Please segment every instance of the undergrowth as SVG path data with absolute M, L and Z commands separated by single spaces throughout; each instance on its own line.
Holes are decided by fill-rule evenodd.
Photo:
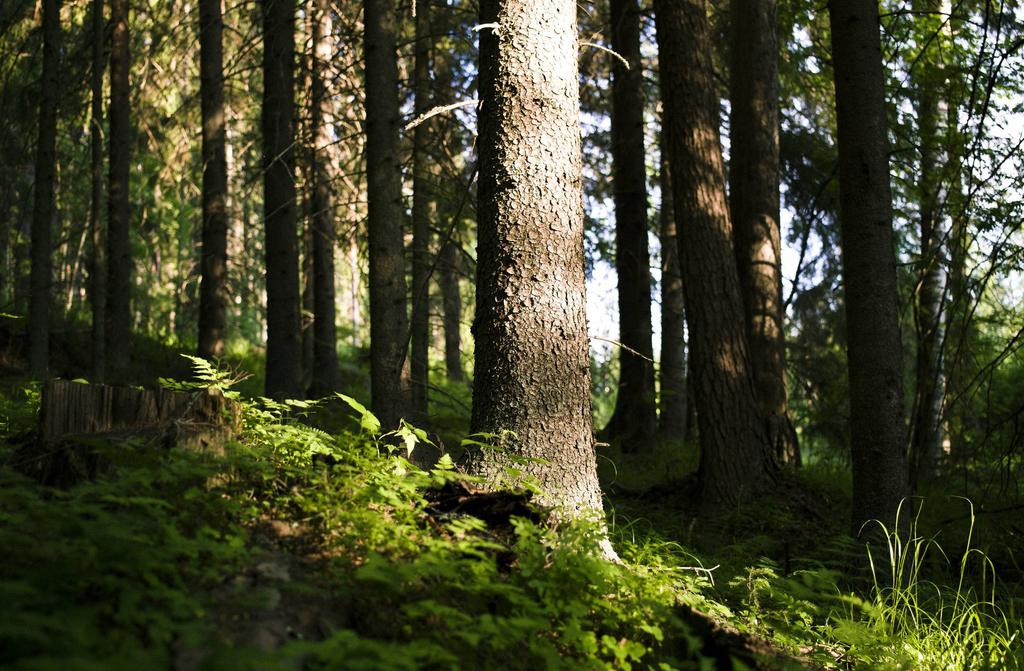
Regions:
M 13 469 L 13 455 L 31 423 L 38 391 L 11 383 L 0 400 L 4 443 L 0 457 L 0 669 L 550 669 L 716 668 L 684 614 L 692 607 L 765 639 L 795 658 L 829 668 L 988 669 L 1020 667 L 1020 621 L 1010 601 L 1001 600 L 991 562 L 970 541 L 949 582 L 926 575 L 926 556 L 942 553 L 933 539 L 888 533 L 868 558 L 862 545 L 829 537 L 819 539 L 813 558 L 795 558 L 789 567 L 765 556 L 775 551 L 771 533 L 720 532 L 717 551 L 699 547 L 702 530 L 658 502 L 611 505 L 607 529 L 622 561 L 610 563 L 598 549 L 606 527 L 589 520 L 555 524 L 523 516 L 493 524 L 436 509 L 431 494 L 465 477 L 447 457 L 427 472 L 410 464 L 407 449 L 432 438 L 409 424 L 386 436 L 370 412 L 349 396 L 314 402 L 243 401 L 243 433 L 221 453 L 150 450 L 125 442 L 94 447 L 112 466 L 95 479 L 64 490 L 40 486 Z M 197 361 L 198 380 L 172 387 L 230 386 L 240 379 Z M 756 511 L 732 510 L 724 525 L 761 525 Z M 854 556 L 875 573 L 851 571 Z M 796 509 L 778 524 L 798 524 Z

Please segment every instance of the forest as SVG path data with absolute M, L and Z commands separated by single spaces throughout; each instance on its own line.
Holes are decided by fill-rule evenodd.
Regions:
M 1011 0 L 0 0 L 0 669 L 13 671 L 547 669 L 828 669 L 987 670 L 1024 668 L 1024 6 Z

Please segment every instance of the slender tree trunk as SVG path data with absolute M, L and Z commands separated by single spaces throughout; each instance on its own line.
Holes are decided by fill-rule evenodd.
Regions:
M 666 134 L 661 132 L 662 148 L 660 166 L 661 207 L 659 212 L 661 255 L 661 331 L 659 432 L 663 438 L 682 441 L 686 438 L 688 414 L 686 351 L 684 340 L 685 319 L 683 289 L 677 235 L 677 226 L 672 198 L 671 175 L 667 151 Z
M 731 216 L 752 367 L 762 416 L 766 418 L 769 439 L 780 463 L 798 465 L 800 460 L 796 432 L 788 413 L 781 265 L 778 85 L 777 65 L 778 49 L 775 0 L 731 0 L 732 39 L 730 144 L 732 153 L 729 174 Z
M 462 319 L 462 299 L 460 291 L 458 270 L 460 254 L 458 241 L 453 235 L 452 239 L 443 243 L 439 251 L 438 280 L 442 296 L 445 364 L 448 380 L 461 383 L 464 379 L 462 363 L 461 323 Z
M 865 521 L 876 519 L 891 527 L 896 520 L 896 511 L 908 488 L 902 389 L 902 357 L 899 332 L 897 282 L 887 144 L 885 98 L 877 0 L 830 0 L 829 6 L 836 95 L 840 189 L 840 215 L 843 274 L 846 309 L 853 478 L 853 534 L 858 534 Z
M 397 19 L 393 0 L 364 0 L 365 15 L 366 143 L 368 205 L 371 375 L 372 408 L 386 428 L 394 428 L 401 417 L 408 417 L 410 412 L 410 385 L 409 381 L 407 293 L 403 255 L 403 211 L 398 133 L 400 120 L 396 50 Z
M 312 200 L 312 192 L 306 200 L 306 215 L 300 225 L 302 233 L 302 247 L 304 251 L 301 260 L 301 307 L 300 324 L 302 359 L 302 388 L 310 389 L 314 372 L 314 325 L 316 321 L 314 295 L 313 241 L 312 220 L 313 205 Z M 312 150 L 307 145 L 305 153 L 308 159 L 306 167 L 311 168 Z M 312 171 L 310 170 L 305 184 L 312 186 Z
M 226 121 L 224 97 L 221 0 L 200 0 L 200 59 L 203 173 L 202 198 L 203 219 L 198 347 L 199 356 L 210 359 L 223 357 L 225 344 L 227 289 L 227 244 L 228 224 L 227 197 L 228 181 L 226 155 Z
M 616 58 L 612 61 L 612 104 L 611 125 L 614 197 L 616 222 L 616 263 L 621 346 L 619 350 L 620 375 L 615 410 L 605 430 L 609 438 L 619 440 L 625 452 L 643 451 L 652 448 L 657 424 L 653 361 L 650 264 L 648 242 L 646 172 L 643 117 L 644 113 L 643 74 L 640 50 L 640 12 L 637 0 L 610 0 L 611 47 L 629 63 L 628 67 Z
M 916 0 L 913 7 L 919 12 L 927 36 L 921 57 L 912 73 L 917 89 L 917 112 L 920 160 L 918 175 L 920 258 L 914 316 L 917 348 L 915 386 L 911 439 L 912 479 L 913 487 L 938 475 L 942 459 L 943 429 L 942 425 L 945 376 L 943 358 L 946 318 L 944 303 L 947 261 L 945 257 L 947 233 L 946 225 L 948 162 L 943 146 L 946 105 L 940 92 L 947 88 L 940 55 L 946 47 L 946 31 L 941 27 L 937 33 L 932 33 L 933 14 L 941 11 L 943 3 L 933 0 Z
M 43 60 L 39 106 L 39 122 L 34 187 L 34 197 L 31 242 L 30 306 L 28 324 L 29 356 L 31 374 L 38 379 L 48 376 L 51 293 L 53 289 L 52 246 L 56 160 L 56 122 L 59 87 L 60 49 L 60 0 L 44 0 L 42 4 Z
M 948 327 L 943 345 L 945 373 L 947 382 L 945 392 L 945 418 L 948 422 L 951 461 L 962 466 L 967 458 L 967 435 L 966 428 L 969 412 L 969 384 L 974 375 L 971 363 L 971 325 L 969 321 L 971 297 L 967 269 L 968 252 L 967 219 L 963 207 L 964 198 L 961 165 L 962 159 L 955 151 L 949 172 L 952 180 L 950 191 L 950 238 L 949 301 L 947 321 Z M 965 146 L 956 127 L 957 112 L 954 106 L 950 106 L 948 136 L 951 148 Z
M 698 474 L 704 505 L 742 501 L 773 481 L 777 466 L 758 407 L 745 330 L 744 313 L 733 247 L 733 233 L 726 199 L 725 178 L 718 128 L 706 4 L 701 0 L 655 0 L 665 125 L 673 186 L 673 204 L 680 227 L 679 250 L 692 355 L 702 458 Z
M 312 390 L 315 397 L 324 396 L 334 391 L 338 383 L 334 250 L 335 244 L 335 214 L 332 189 L 334 142 L 331 132 L 334 112 L 327 85 L 327 72 L 332 59 L 333 29 L 329 0 L 314 0 L 313 24 L 312 97 L 311 119 L 313 143 L 313 184 L 312 241 L 314 337 Z
M 911 453 L 914 464 L 911 475 L 915 485 L 937 475 L 942 453 L 942 414 L 944 379 L 941 344 L 944 336 L 943 296 L 945 289 L 945 263 L 943 245 L 945 234 L 940 203 L 945 199 L 939 191 L 941 178 L 939 174 L 936 119 L 939 112 L 937 101 L 929 91 L 921 90 L 918 103 L 920 146 L 919 188 L 920 196 L 919 222 L 921 243 L 919 275 L 915 307 L 915 326 L 917 346 L 914 407 L 912 430 Z
M 103 158 L 103 105 L 104 49 L 106 30 L 104 11 L 104 0 L 92 0 L 92 60 L 91 83 L 91 195 L 89 219 L 91 247 L 89 295 L 92 313 L 92 373 L 96 382 L 104 382 L 106 375 L 106 340 L 107 268 L 105 256 L 105 241 L 103 233 L 102 210 L 103 187 L 102 180 Z
M 295 0 L 262 0 L 264 45 L 263 65 L 264 83 L 262 118 L 263 140 L 265 247 L 267 306 L 266 394 L 272 397 L 299 398 L 303 397 L 298 244 L 296 225 L 294 86 L 295 22 Z
M 589 358 L 584 275 L 581 140 L 579 127 L 578 46 L 575 0 L 482 0 L 480 23 L 499 27 L 480 30 L 480 73 L 477 300 L 474 327 L 476 358 L 471 427 L 474 432 L 514 432 L 504 443 L 511 455 L 543 459 L 516 465 L 527 475 L 537 477 L 548 501 L 565 505 L 569 513 L 602 511 L 591 422 Z M 470 469 L 497 481 L 509 462 L 501 453 L 490 450 L 469 454 Z
M 429 278 L 431 271 L 430 244 L 430 161 L 428 154 L 432 123 L 428 121 L 417 126 L 414 131 L 413 149 L 412 263 L 411 371 L 412 407 L 417 419 L 426 417 L 428 409 L 429 353 L 429 305 L 430 301 Z M 416 117 L 430 110 L 430 60 L 433 40 L 430 23 L 430 0 L 418 0 L 417 4 L 414 75 L 414 113 Z
M 111 0 L 111 34 L 109 128 L 107 267 L 107 319 L 105 328 L 108 375 L 116 381 L 123 381 L 130 358 L 131 308 L 132 261 L 130 243 L 130 223 L 131 213 L 129 187 L 131 154 L 130 101 L 129 77 L 130 61 L 128 24 L 129 0 Z
M 0 304 L 6 309 L 8 303 L 12 276 L 10 248 L 12 238 L 11 233 L 14 226 L 14 219 L 11 215 L 11 209 L 9 185 L 0 186 Z

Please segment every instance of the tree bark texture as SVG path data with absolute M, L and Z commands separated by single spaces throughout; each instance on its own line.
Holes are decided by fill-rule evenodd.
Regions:
M 629 63 L 628 67 L 616 57 L 612 62 L 612 96 L 611 129 L 613 166 L 613 191 L 616 226 L 616 262 L 620 332 L 619 364 L 620 368 L 619 385 L 614 412 L 606 428 L 608 439 L 619 440 L 625 452 L 649 450 L 653 447 L 657 424 L 652 341 L 651 284 L 648 238 L 646 173 L 644 138 L 644 114 L 643 73 L 640 50 L 640 10 L 637 0 L 610 0 L 610 26 L 612 49 Z
M 53 289 L 52 240 L 56 162 L 56 128 L 60 60 L 60 0 L 44 0 L 42 4 L 43 58 L 38 124 L 38 139 L 35 170 L 33 212 L 31 236 L 30 306 L 28 320 L 29 359 L 31 374 L 38 379 L 48 376 L 51 293 Z
M 264 83 L 262 116 L 263 146 L 265 247 L 267 311 L 266 395 L 279 398 L 302 398 L 302 355 L 300 333 L 300 296 L 296 221 L 294 93 L 295 15 L 295 0 L 262 0 L 264 45 L 263 63 Z
M 202 238 L 200 300 L 198 331 L 198 355 L 208 359 L 221 358 L 224 354 L 226 322 L 227 287 L 227 246 L 228 224 L 227 199 L 228 180 L 226 156 L 226 121 L 224 103 L 223 51 L 222 44 L 223 23 L 220 0 L 199 0 L 200 61 L 203 177 L 202 190 Z
M 469 454 L 469 468 L 495 482 L 501 479 L 512 455 L 546 460 L 515 465 L 539 481 L 548 503 L 563 504 L 569 515 L 602 511 L 591 422 L 589 359 L 584 272 L 581 139 L 580 135 L 576 3 L 572 0 L 482 0 L 480 24 L 498 24 L 480 31 L 480 73 L 477 300 L 474 327 L 476 358 L 471 427 L 474 432 L 514 432 L 503 442 L 510 456 L 489 450 Z
M 398 136 L 400 119 L 396 49 L 397 19 L 393 0 L 364 0 L 364 34 L 366 101 L 368 223 L 372 409 L 386 429 L 397 427 L 400 418 L 410 416 L 410 372 L 407 354 L 408 338 L 407 292 L 403 254 L 403 206 Z
M 661 135 L 662 148 L 660 166 L 661 207 L 659 214 L 661 253 L 661 348 L 660 363 L 659 432 L 663 438 L 680 441 L 686 439 L 688 414 L 686 351 L 684 339 L 685 318 L 683 289 L 677 237 L 677 227 L 672 197 L 671 176 L 664 131 Z
M 776 457 L 782 463 L 797 465 L 800 459 L 796 433 L 788 411 L 781 266 L 780 203 L 779 192 L 780 174 L 776 5 L 775 0 L 731 0 L 732 41 L 730 146 L 732 154 L 729 169 L 730 204 L 737 264 L 743 298 L 751 362 L 761 410 Z
M 413 147 L 412 274 L 411 355 L 412 408 L 417 420 L 425 418 L 428 410 L 428 367 L 430 326 L 429 317 L 431 260 L 430 255 L 430 160 L 428 153 L 432 124 L 429 120 L 414 128 Z M 430 0 L 418 0 L 415 23 L 414 68 L 414 116 L 419 117 L 431 108 L 430 60 L 433 40 L 430 23 Z
M 759 410 L 747 343 L 744 312 L 734 254 L 732 229 L 726 197 L 725 176 L 719 137 L 716 99 L 711 57 L 707 10 L 704 0 L 657 0 L 655 4 L 665 125 L 673 186 L 673 202 L 679 229 L 679 249 L 692 356 L 701 450 L 698 476 L 704 505 L 740 502 L 768 485 L 774 478 L 777 467 Z
M 312 98 L 311 120 L 313 136 L 312 253 L 313 279 L 313 363 L 312 392 L 315 397 L 327 395 L 336 389 L 338 382 L 334 249 L 335 243 L 335 214 L 332 186 L 334 171 L 331 128 L 334 118 L 334 108 L 327 85 L 334 41 L 330 4 L 327 0 L 314 0 L 313 21 Z
M 130 359 L 132 266 L 130 239 L 130 224 L 131 212 L 129 188 L 131 154 L 130 93 L 129 85 L 130 61 L 128 22 L 129 0 L 111 0 L 111 26 L 109 133 L 107 263 L 107 302 L 106 347 L 109 368 L 108 375 L 118 380 L 124 377 Z
M 104 0 L 92 0 L 92 57 L 91 80 L 91 197 L 89 217 L 91 248 L 89 296 L 92 314 L 92 373 L 95 380 L 101 382 L 106 378 L 107 267 L 106 262 L 105 238 L 103 234 L 102 209 L 103 188 L 102 179 L 103 157 L 103 91 L 106 26 L 104 14 Z
M 898 315 L 897 281 L 887 143 L 885 99 L 878 6 L 875 0 L 831 0 L 829 4 L 836 96 L 840 189 L 840 215 L 843 275 L 846 308 L 853 485 L 852 531 L 856 535 L 866 521 L 877 519 L 892 528 L 898 507 L 908 488 L 902 391 L 902 360 Z

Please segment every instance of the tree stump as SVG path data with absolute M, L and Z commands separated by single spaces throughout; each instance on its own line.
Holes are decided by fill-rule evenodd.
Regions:
M 22 471 L 49 485 L 67 486 L 92 478 L 106 466 L 95 446 L 115 442 L 134 441 L 143 449 L 184 449 L 222 454 L 225 443 L 239 433 L 241 424 L 241 407 L 214 388 L 186 392 L 77 383 L 63 380 L 50 380 L 42 390 L 38 440 L 14 458 Z

